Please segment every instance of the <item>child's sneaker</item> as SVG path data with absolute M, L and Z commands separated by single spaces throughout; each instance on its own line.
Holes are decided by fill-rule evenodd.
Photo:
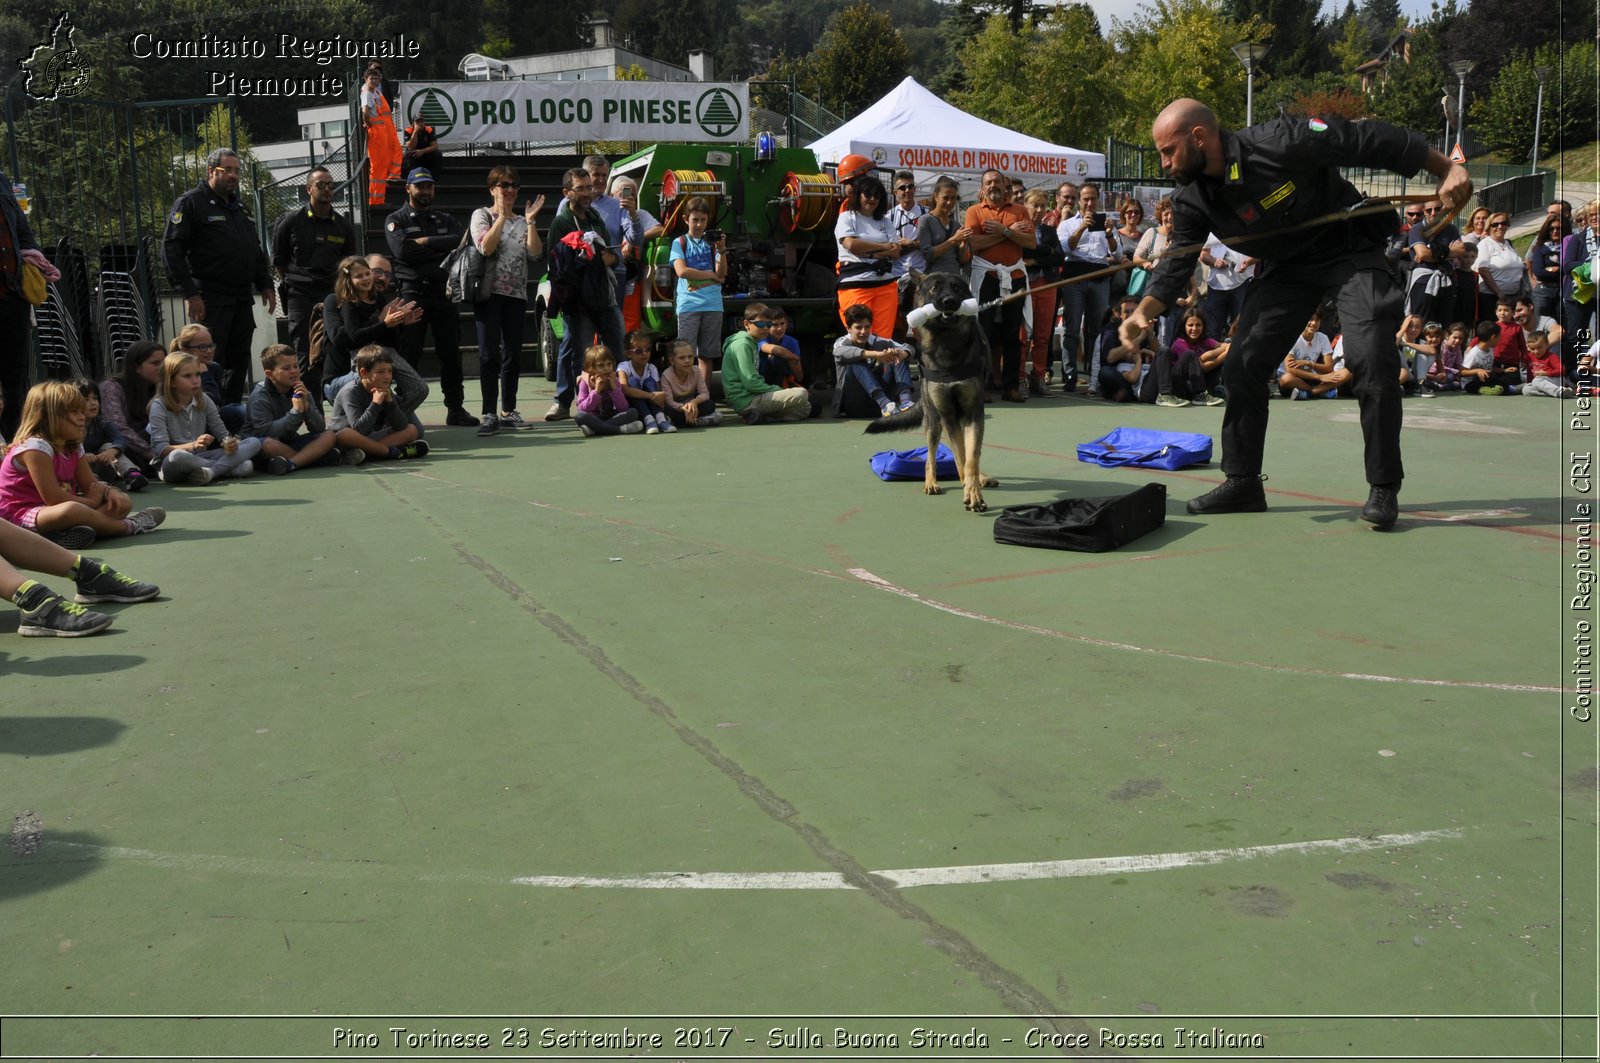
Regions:
M 202 486 L 210 484 L 215 477 L 214 471 L 211 467 L 207 466 L 191 471 L 188 475 L 188 481 L 190 484 Z
M 163 523 L 166 518 L 166 511 L 159 507 L 150 507 L 131 515 L 126 519 L 130 529 L 129 534 L 137 535 L 150 532 Z
M 649 435 L 656 434 L 660 434 L 661 430 L 656 423 L 652 420 L 644 430 L 644 434 Z
M 591 425 L 580 423 L 578 426 L 582 434 L 586 437 L 592 437 L 596 434 Z
M 499 427 L 503 429 L 519 430 L 532 427 L 520 414 L 517 410 L 500 412 L 498 417 Z
M 97 536 L 93 528 L 87 525 L 76 525 L 62 531 L 44 533 L 44 537 L 66 549 L 75 551 L 80 550 L 94 543 Z
M 1196 405 L 1207 407 L 1225 406 L 1225 400 L 1208 392 L 1203 391 L 1192 401 Z M 1329 397 L 1336 395 L 1336 392 L 1332 392 Z
M 430 445 L 424 440 L 416 440 L 398 448 L 397 459 L 407 460 L 425 457 L 430 452 Z
M 289 459 L 281 456 L 272 456 L 267 460 L 266 468 L 269 474 L 279 476 L 288 474 L 291 470 Z
M 661 432 L 667 434 L 674 433 L 678 430 L 676 425 L 669 420 L 662 421 Z
M 256 470 L 253 461 L 246 460 L 241 463 L 229 471 L 228 475 L 234 478 L 247 478 L 253 476 Z
M 141 582 L 120 573 L 96 559 L 83 558 L 80 564 L 80 575 L 76 582 L 75 602 L 82 604 L 90 604 L 102 602 L 131 603 L 143 602 L 157 597 L 160 592 L 156 585 Z
M 139 470 L 131 470 L 125 476 L 123 482 L 123 489 L 129 493 L 136 493 L 143 490 L 147 485 L 147 478 Z
M 905 411 L 914 407 L 915 403 L 913 399 L 908 395 L 901 398 L 896 407 L 897 411 Z M 1042 388 L 1039 394 L 1043 395 Z
M 111 616 L 91 611 L 56 594 L 47 587 L 30 581 L 14 600 L 21 612 L 17 634 L 27 637 L 80 637 L 95 634 L 110 626 L 113 621 Z
M 1503 386 L 1497 385 L 1487 385 L 1480 388 L 1479 395 L 1500 396 L 1504 394 L 1506 390 Z
M 884 398 L 879 403 L 882 416 L 887 417 L 891 416 L 896 410 L 896 406 L 891 400 Z
M 1170 393 L 1158 394 L 1154 404 L 1161 407 L 1172 408 L 1177 408 L 1189 406 L 1190 404 L 1189 400 L 1181 398 Z
M 739 415 L 744 424 L 749 425 L 753 425 L 760 424 L 763 420 L 763 414 L 752 405 L 740 413 Z
M 1325 398 L 1330 399 L 1337 399 L 1339 396 L 1339 392 L 1337 388 L 1331 389 L 1325 394 Z
M 367 456 L 364 450 L 358 447 L 347 447 L 340 451 L 341 460 L 342 464 L 349 466 L 356 466 L 361 464 L 365 461 Z
M 621 434 L 638 434 L 644 431 L 644 422 L 635 420 L 621 426 L 620 430 Z
M 723 418 L 720 410 L 713 410 L 712 412 L 701 416 L 699 423 L 708 426 L 716 426 L 720 424 Z

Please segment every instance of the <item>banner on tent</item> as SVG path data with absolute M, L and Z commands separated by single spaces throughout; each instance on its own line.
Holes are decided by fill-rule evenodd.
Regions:
M 749 138 L 749 87 L 747 83 L 552 81 L 402 82 L 403 112 L 408 125 L 419 121 L 433 127 L 441 143 L 448 146 L 515 141 L 608 140 L 668 141 L 743 141 Z
M 1092 165 L 1089 158 L 1004 150 L 914 146 L 898 148 L 898 159 L 892 163 L 887 157 L 895 151 L 878 149 L 873 152 L 873 158 L 881 164 L 920 169 L 974 172 L 996 169 L 1010 175 L 1024 176 L 1035 175 L 1074 177 L 1080 178 L 1100 175 L 1091 173 Z M 882 152 L 884 159 L 877 159 Z

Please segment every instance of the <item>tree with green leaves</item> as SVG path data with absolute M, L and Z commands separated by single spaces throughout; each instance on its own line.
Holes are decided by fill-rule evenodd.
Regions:
M 1257 38 L 1261 31 L 1259 23 L 1236 24 L 1223 13 L 1219 0 L 1156 0 L 1141 7 L 1133 22 L 1118 25 L 1114 38 L 1122 58 L 1114 73 L 1128 104 L 1110 130 L 1117 136 L 1143 143 L 1149 139 L 1152 122 L 1169 101 L 1189 96 L 1210 104 L 1224 127 L 1241 126 L 1245 117 L 1246 72 L 1229 48 L 1238 41 Z
M 1592 77 L 1596 68 L 1596 47 L 1591 41 L 1581 41 L 1563 48 L 1553 44 L 1541 47 L 1531 56 L 1521 51 L 1507 58 L 1484 96 L 1469 107 L 1470 123 L 1484 143 L 1513 163 L 1531 158 L 1539 90 L 1535 66 L 1548 68 L 1540 130 L 1540 157 L 1592 141 L 1597 109 Z
M 1222 11 L 1235 23 L 1244 24 L 1254 19 L 1266 32 L 1264 39 L 1272 47 L 1262 65 L 1275 77 L 1300 78 L 1333 69 L 1329 46 L 1328 28 L 1319 19 L 1320 0 L 1225 0 Z
M 1063 70 L 1107 70 L 1117 61 L 1113 48 L 1101 35 L 1097 17 L 1087 5 L 1075 3 L 1055 8 L 1016 34 L 1005 17 L 996 14 L 960 56 L 969 88 L 953 96 L 952 102 L 981 118 L 1057 144 L 1098 148 L 1108 126 L 1125 106 L 1114 78 L 1082 78 L 1070 93 L 1059 92 Z M 1040 100 L 1051 100 L 1051 106 L 1041 107 Z
M 1456 81 L 1443 62 L 1437 37 L 1428 26 L 1420 26 L 1412 30 L 1409 62 L 1395 61 L 1387 67 L 1387 76 L 1379 81 L 1368 97 L 1368 105 L 1373 117 L 1421 132 L 1436 141 L 1443 131 L 1444 117 L 1441 101 L 1447 90 L 1453 92 Z
M 863 0 L 835 14 L 811 53 L 797 60 L 782 55 L 769 67 L 770 80 L 786 80 L 793 75 L 800 93 L 847 118 L 875 102 L 906 76 L 911 54 L 888 16 L 872 8 Z

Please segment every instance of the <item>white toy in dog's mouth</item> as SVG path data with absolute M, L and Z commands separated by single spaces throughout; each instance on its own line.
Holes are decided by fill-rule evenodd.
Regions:
M 962 302 L 956 311 L 952 313 L 941 312 L 931 303 L 925 304 L 908 312 L 906 319 L 909 326 L 920 327 L 933 317 L 938 316 L 945 320 L 960 316 L 977 316 L 980 311 L 980 304 L 976 298 L 968 298 Z

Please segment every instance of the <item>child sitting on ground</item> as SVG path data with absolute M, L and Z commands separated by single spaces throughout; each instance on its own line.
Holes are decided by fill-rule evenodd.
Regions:
M 1543 331 L 1535 331 L 1528 336 L 1528 361 L 1532 375 L 1523 388 L 1523 394 L 1531 396 L 1552 397 L 1565 399 L 1574 397 L 1575 393 L 1566 383 L 1559 354 L 1551 350 L 1547 333 Z
M 637 329 L 626 336 L 627 360 L 620 368 L 619 377 L 625 394 L 645 425 L 645 435 L 677 431 L 666 411 L 667 395 L 662 385 L 659 369 L 650 361 L 653 350 L 652 333 Z
M 14 442 L 6 449 L 0 465 L 0 517 L 18 526 L 44 535 L 67 549 L 82 549 L 100 538 L 150 532 L 165 520 L 164 509 L 150 508 L 130 516 L 131 502 L 128 495 L 96 477 L 82 448 L 88 402 L 75 386 L 65 381 L 46 381 L 28 390 Z
M 1395 337 L 1401 368 L 1400 381 L 1406 394 L 1415 395 L 1438 350 L 1425 339 L 1425 324 L 1419 315 L 1407 315 Z
M 114 617 L 85 609 L 83 605 L 103 602 L 136 603 L 150 600 L 160 595 L 159 587 L 127 577 L 98 560 L 77 555 L 11 523 L 0 521 L 0 596 L 14 603 L 22 611 L 17 630 L 23 637 L 78 637 L 96 634 L 112 624 Z M 14 566 L 72 579 L 77 588 L 72 603 L 39 582 L 23 577 Z
M 685 340 L 678 340 L 672 343 L 670 365 L 661 375 L 662 386 L 667 395 L 667 415 L 675 426 L 713 426 L 720 423 L 721 416 L 710 396 L 703 374 L 696 362 L 696 350 L 693 344 Z
M 1332 345 L 1327 336 L 1321 332 L 1322 318 L 1320 310 L 1312 315 L 1281 364 L 1278 377 L 1279 395 L 1295 399 L 1337 397 L 1337 391 L 1324 377 L 1333 371 Z
M 767 305 L 758 302 L 747 305 L 744 312 L 743 330 L 731 335 L 724 340 L 722 367 L 724 393 L 728 403 L 746 424 L 756 424 L 765 419 L 798 420 L 818 415 L 819 408 L 814 406 L 807 389 L 795 387 L 781 389 L 763 380 L 758 369 L 760 354 L 777 354 L 780 348 L 770 342 L 771 321 Z
M 579 375 L 576 407 L 572 418 L 584 436 L 627 434 L 641 433 L 645 427 L 637 410 L 630 407 L 615 370 L 615 361 L 609 349 L 603 345 L 593 345 L 586 350 L 582 371 Z
M 1138 300 L 1125 296 L 1111 308 L 1109 320 L 1100 340 L 1101 364 L 1098 389 L 1105 400 L 1119 402 L 1145 402 L 1147 389 L 1150 401 L 1160 400 L 1160 380 L 1152 374 L 1157 353 L 1154 329 L 1149 327 L 1143 329 L 1133 345 L 1121 343 L 1120 332 L 1122 320 L 1137 306 Z M 1189 405 L 1186 401 L 1161 405 Z M 1169 377 L 1167 394 L 1171 395 L 1171 382 Z
M 203 393 L 198 360 L 191 355 L 169 354 L 162 364 L 161 384 L 149 408 L 149 432 L 154 452 L 160 462 L 160 478 L 168 484 L 189 483 L 203 485 L 228 477 L 248 477 L 255 472 L 251 459 L 259 452 L 260 442 L 257 438 L 240 439 L 227 433 L 214 401 Z
M 1460 386 L 1459 378 L 1466 345 L 1467 327 L 1464 323 L 1455 322 L 1445 331 L 1439 344 L 1438 355 L 1429 370 L 1423 385 L 1436 391 L 1459 390 Z
M 1158 394 L 1156 405 L 1180 406 L 1188 404 L 1181 399 L 1191 399 L 1202 405 L 1218 405 L 1210 398 L 1217 398 L 1214 391 L 1220 386 L 1221 368 L 1228 352 L 1228 345 L 1208 337 L 1205 317 L 1199 309 L 1192 309 L 1184 316 L 1180 336 L 1172 342 L 1169 353 L 1171 361 L 1170 374 L 1172 389 L 1167 393 L 1173 399 L 1164 402 Z
M 1504 387 L 1492 383 L 1494 372 L 1494 345 L 1499 336 L 1499 330 L 1494 322 L 1485 321 L 1478 324 L 1475 331 L 1475 343 L 1464 352 L 1459 379 L 1465 391 L 1477 394 L 1500 395 L 1504 393 Z
M 835 343 L 833 351 L 838 383 L 834 399 L 834 415 L 856 417 L 888 416 L 900 409 L 908 409 L 914 404 L 908 364 L 909 349 L 872 332 L 873 312 L 870 306 L 859 303 L 846 308 L 843 315 L 847 330 Z M 769 339 L 759 343 L 763 352 L 776 345 Z M 892 389 L 895 401 L 887 396 Z
M 759 365 L 763 379 L 780 388 L 803 387 L 805 374 L 798 340 L 788 334 L 789 321 L 786 311 L 780 306 L 768 304 L 768 318 L 772 323 L 768 339 L 770 344 L 778 346 L 780 350 L 762 354 Z
M 395 356 L 388 348 L 373 344 L 360 348 L 354 360 L 356 378 L 346 383 L 335 398 L 330 425 L 345 465 L 357 465 L 370 458 L 378 460 L 407 460 L 425 457 L 430 451 L 429 443 L 419 437 L 421 430 L 399 401 L 393 389 Z
M 117 427 L 101 416 L 100 385 L 87 378 L 77 378 L 72 382 L 86 400 L 86 420 L 83 450 L 95 475 L 112 486 L 129 493 L 142 491 L 148 482 L 136 463 L 126 456 L 126 442 Z
M 295 349 L 285 344 L 272 344 L 263 349 L 260 357 L 264 378 L 252 391 L 246 404 L 248 432 L 261 440 L 261 453 L 267 457 L 266 469 L 276 475 L 284 475 L 328 458 L 335 445 L 335 433 L 328 429 L 319 404 L 313 401 L 310 392 L 302 382 Z M 354 445 L 353 434 L 348 445 Z
M 1499 334 L 1494 344 L 1495 362 L 1492 384 L 1504 387 L 1506 393 L 1514 395 L 1520 392 L 1528 357 L 1528 348 L 1521 324 L 1515 320 L 1515 299 L 1503 298 L 1497 301 L 1495 308 L 1495 324 Z

